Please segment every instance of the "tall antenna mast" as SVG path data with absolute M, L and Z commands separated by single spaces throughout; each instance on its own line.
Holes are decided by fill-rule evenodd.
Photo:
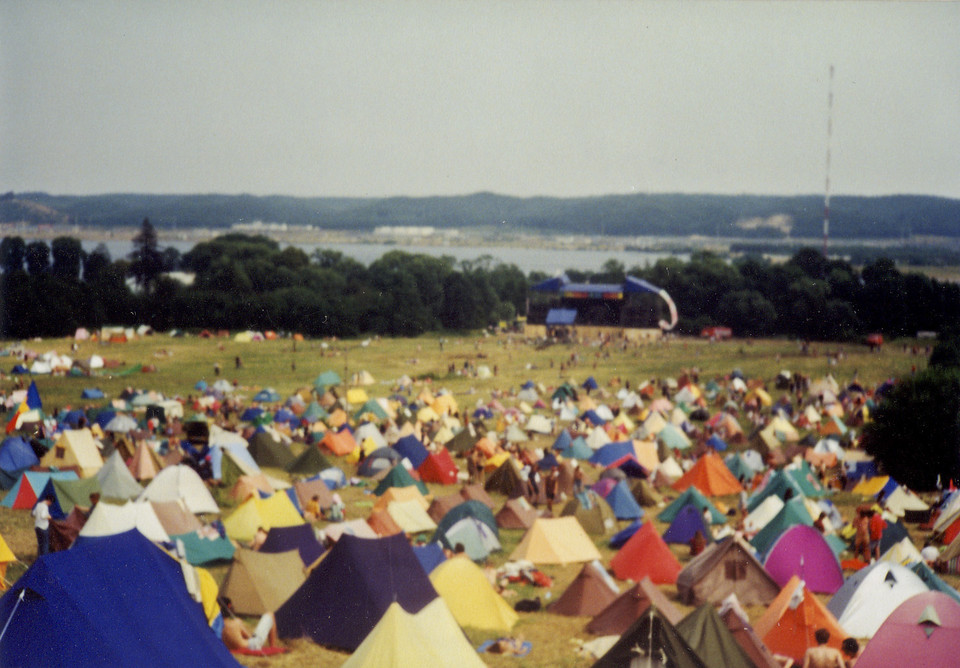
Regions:
M 825 194 L 824 211 L 823 234 L 823 255 L 826 259 L 828 252 L 829 225 L 830 209 L 830 176 L 831 154 L 832 128 L 834 67 L 832 63 L 829 68 L 828 101 L 827 138 L 826 160 L 825 171 Z

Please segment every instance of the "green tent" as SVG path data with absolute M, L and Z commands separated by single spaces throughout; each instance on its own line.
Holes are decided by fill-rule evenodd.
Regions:
M 453 454 L 459 454 L 467 451 L 473 448 L 476 443 L 479 439 L 478 435 L 468 427 L 462 429 L 456 433 L 452 439 L 445 444 L 445 448 Z
M 752 512 L 769 496 L 775 494 L 783 500 L 788 489 L 792 491 L 792 497 L 798 498 L 803 496 L 803 490 L 792 476 L 782 470 L 776 470 L 770 477 L 767 483 L 764 487 L 757 491 L 748 499 L 747 506 L 748 512 Z
M 808 497 L 819 497 L 829 493 L 819 482 L 810 465 L 806 460 L 802 460 L 798 466 L 794 468 L 785 469 L 797 484 L 804 495 Z
M 262 467 L 268 467 L 285 468 L 293 463 L 295 458 L 289 448 L 282 443 L 277 441 L 266 431 L 261 431 L 254 434 L 249 440 L 248 452 L 257 464 Z
M 696 506 L 702 514 L 705 508 L 710 510 L 712 524 L 722 524 L 726 522 L 726 516 L 714 505 L 694 486 L 689 486 L 682 494 L 659 513 L 657 519 L 663 522 L 669 523 L 673 521 L 676 516 L 685 505 L 692 504 Z
M 494 471 L 487 478 L 484 488 L 489 493 L 498 492 L 510 498 L 517 498 L 525 495 L 526 491 L 520 472 L 516 463 L 512 458 L 508 458 Z
M 309 422 L 315 422 L 320 420 L 324 420 L 329 417 L 329 413 L 316 401 L 312 401 L 306 408 L 301 417 Z
M 320 374 L 316 379 L 314 383 L 315 388 L 320 389 L 342 384 L 342 378 L 335 372 L 331 370 L 329 370 Z
M 415 480 L 402 464 L 397 464 L 392 468 L 380 482 L 374 492 L 379 497 L 392 487 L 403 487 L 416 486 L 421 493 L 425 496 L 429 495 L 429 490 L 422 482 Z
M 771 547 L 785 530 L 797 524 L 813 525 L 813 520 L 808 512 L 802 499 L 798 498 L 793 498 L 786 502 L 784 506 L 749 542 L 762 556 Z
M 87 508 L 91 507 L 90 494 L 95 493 L 100 493 L 100 481 L 95 477 L 72 480 L 60 480 L 51 478 L 50 482 L 53 488 L 53 492 L 57 503 L 65 515 L 69 515 L 73 508 L 78 505 Z
M 688 615 L 675 626 L 679 634 L 695 652 L 713 665 L 722 665 L 726 668 L 755 668 L 754 664 L 736 640 L 711 603 L 705 603 Z
M 287 472 L 294 474 L 313 475 L 332 466 L 329 460 L 322 454 L 317 446 L 309 445 L 297 458 L 286 467 Z
M 189 533 L 169 536 L 174 542 L 181 541 L 183 545 L 186 559 L 191 565 L 201 565 L 217 561 L 232 561 L 235 551 L 234 545 L 229 539 L 221 537 L 214 539 L 202 537 L 195 531 Z
M 361 417 L 367 414 L 372 414 L 378 419 L 385 420 L 389 417 L 387 413 L 377 400 L 373 399 L 368 399 L 354 415 L 354 420 L 359 421 Z

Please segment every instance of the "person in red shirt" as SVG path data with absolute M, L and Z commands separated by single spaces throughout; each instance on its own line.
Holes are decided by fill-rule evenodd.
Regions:
M 880 560 L 880 544 L 883 532 L 887 525 L 886 521 L 882 517 L 881 513 L 875 511 L 871 511 L 868 524 L 870 540 L 870 550 L 874 559 Z

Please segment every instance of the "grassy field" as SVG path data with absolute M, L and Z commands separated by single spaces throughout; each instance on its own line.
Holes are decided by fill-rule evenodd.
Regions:
M 79 398 L 84 387 L 99 387 L 109 399 L 118 396 L 126 387 L 149 389 L 184 398 L 197 394 L 195 383 L 215 380 L 214 364 L 222 366 L 221 376 L 235 383 L 248 400 L 262 387 L 274 387 L 282 397 L 311 386 L 322 371 L 334 370 L 345 379 L 362 370 L 370 371 L 377 383 L 365 389 L 372 397 L 392 394 L 395 379 L 405 374 L 417 381 L 414 387 L 448 388 L 464 411 L 489 400 L 493 391 L 515 389 L 529 379 L 549 389 L 567 379 L 579 384 L 591 374 L 609 392 L 612 383 L 629 381 L 634 387 L 643 381 L 677 376 L 696 367 L 702 382 L 739 368 L 747 378 L 763 378 L 775 399 L 772 380 L 782 369 L 805 374 L 814 379 L 830 373 L 842 384 L 856 377 L 866 386 L 924 367 L 926 357 L 913 353 L 914 341 L 895 342 L 876 354 L 858 345 L 816 344 L 804 355 L 797 342 L 785 340 L 731 341 L 716 343 L 684 338 L 624 348 L 615 343 L 602 348 L 595 342 L 537 348 L 517 335 L 500 334 L 492 336 L 426 336 L 414 339 L 326 341 L 297 341 L 287 339 L 242 344 L 229 339 L 172 338 L 161 334 L 122 344 L 80 343 L 78 351 L 70 352 L 71 340 L 33 340 L 23 345 L 41 354 L 51 349 L 83 360 L 94 353 L 121 365 L 93 377 L 40 377 L 36 380 L 46 411 L 87 405 Z M 574 639 L 590 640 L 584 629 L 588 619 L 536 613 L 523 615 L 514 630 L 533 643 L 533 652 L 523 660 L 484 654 L 484 661 L 493 666 L 586 666 L 592 662 L 574 654 Z M 7 580 L 14 580 L 35 559 L 36 547 L 29 513 L 0 508 L 0 532 L 23 563 L 11 565 Z M 286 643 L 292 652 L 268 659 L 242 659 L 249 666 L 340 665 L 347 655 L 302 640 Z M 370 506 L 369 487 L 352 487 L 343 492 L 348 518 L 366 516 Z M 562 567 L 542 567 L 555 580 L 549 594 L 559 596 L 580 570 L 579 564 Z M 493 565 L 503 564 L 523 532 L 502 530 L 503 551 L 492 558 Z M 461 372 L 466 366 L 488 365 L 497 375 L 485 381 Z M 838 500 L 847 518 L 859 499 L 843 494 Z M 119 375 L 138 364 L 156 366 L 155 372 Z M 547 595 L 543 589 L 520 588 L 516 598 Z M 596 541 L 606 564 L 613 554 L 603 538 Z M 466 630 L 475 646 L 492 635 Z M 549 447 L 553 437 L 538 437 L 527 447 Z M 221 565 L 209 569 L 220 582 L 228 567 Z M 222 494 L 221 505 L 226 515 L 235 504 Z M 672 548 L 683 563 L 688 560 L 687 548 Z M 0 358 L 0 367 L 8 371 L 16 360 Z M 433 493 L 447 494 L 451 490 L 431 485 Z M 353 466 L 338 462 L 350 476 Z M 13 386 L 9 376 L 3 380 L 6 390 Z M 663 588 L 675 600 L 676 588 Z M 283 471 L 268 471 L 279 477 L 287 477 Z M 735 498 L 720 500 L 735 507 Z M 747 610 L 754 618 L 763 611 Z

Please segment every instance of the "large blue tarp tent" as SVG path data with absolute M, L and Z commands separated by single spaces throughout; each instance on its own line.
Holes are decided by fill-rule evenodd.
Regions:
M 181 566 L 136 530 L 110 536 L 78 538 L 72 549 L 41 556 L 0 600 L 0 618 L 8 624 L 0 644 L 0 665 L 21 667 L 58 665 L 69 666 L 239 666 L 225 646 L 209 627 L 200 605 L 187 593 Z
M 344 534 L 301 586 L 275 613 L 279 636 L 283 638 L 311 637 L 316 643 L 354 651 L 377 623 L 391 603 L 396 602 L 407 612 L 415 614 L 436 597 L 437 593 L 403 534 L 374 539 L 366 539 Z
M 323 546 L 318 542 L 312 525 L 305 523 L 299 525 L 284 527 L 274 527 L 270 529 L 264 542 L 258 551 L 273 553 L 290 551 L 297 549 L 305 566 L 313 564 L 324 552 Z
M 0 489 L 9 489 L 16 483 L 22 472 L 40 463 L 29 443 L 19 436 L 12 436 L 3 440 L 0 446 Z

